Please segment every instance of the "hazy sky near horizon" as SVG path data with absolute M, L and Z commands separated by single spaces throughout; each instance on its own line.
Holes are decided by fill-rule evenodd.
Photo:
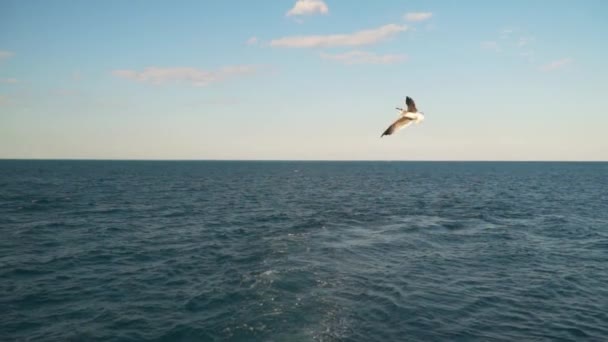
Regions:
M 608 43 L 608 0 L 423 1 L 280 0 L 272 1 L 26 1 L 0 0 L 0 158 L 204 159 L 469 160 L 608 160 Z M 414 98 L 427 120 L 381 140 L 379 135 L 398 116 L 395 107 L 402 106 L 406 94 Z

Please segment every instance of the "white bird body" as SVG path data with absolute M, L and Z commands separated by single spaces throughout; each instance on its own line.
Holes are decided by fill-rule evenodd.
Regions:
M 403 112 L 402 111 L 401 116 L 404 117 L 411 119 L 416 123 L 419 123 L 424 120 L 424 116 L 423 113 L 419 112 L 414 112 L 416 113 L 410 112 Z
M 410 97 L 406 97 L 406 101 L 407 109 L 396 108 L 400 113 L 400 117 L 383 132 L 381 136 L 382 137 L 385 135 L 390 135 L 408 126 L 413 122 L 417 124 L 424 120 L 424 113 L 418 111 L 414 102 Z

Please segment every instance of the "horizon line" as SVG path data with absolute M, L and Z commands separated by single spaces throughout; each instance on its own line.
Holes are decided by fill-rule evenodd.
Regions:
M 519 160 L 497 160 L 465 159 L 151 159 L 143 158 L 139 159 L 119 158 L 4 158 L 0 157 L 0 161 L 130 161 L 153 162 L 214 162 L 218 161 L 223 162 L 502 162 L 506 163 L 510 162 L 527 163 L 525 162 L 534 163 L 606 163 L 608 160 L 541 160 L 537 159 Z

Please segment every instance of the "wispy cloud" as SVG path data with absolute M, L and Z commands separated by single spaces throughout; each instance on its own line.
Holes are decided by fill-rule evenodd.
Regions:
M 481 43 L 482 48 L 499 52 L 503 52 L 507 56 L 520 57 L 531 63 L 534 62 L 535 56 L 534 48 L 535 38 L 534 36 L 528 34 L 519 28 L 508 27 L 498 31 L 498 39 L 487 41 Z
M 520 37 L 518 41 L 517 42 L 517 46 L 521 48 L 526 46 L 530 44 L 530 43 L 534 41 L 534 37 Z
M 407 56 L 402 54 L 391 54 L 379 55 L 371 52 L 361 51 L 352 51 L 343 53 L 335 54 L 320 53 L 321 58 L 338 62 L 349 65 L 356 64 L 392 64 L 404 61 L 407 59 Z
M 271 40 L 270 45 L 276 47 L 303 48 L 330 47 L 339 46 L 359 46 L 373 44 L 387 39 L 395 35 L 400 32 L 407 31 L 408 27 L 404 25 L 389 24 L 378 28 L 360 31 L 349 34 L 317 35 L 305 36 L 294 36 Z
M 520 53 L 519 52 L 519 56 L 526 59 L 529 62 L 534 62 L 535 58 L 535 54 L 534 51 L 525 51 Z
M 190 67 L 149 67 L 141 71 L 125 69 L 111 71 L 114 76 L 148 84 L 158 85 L 174 83 L 182 83 L 189 84 L 193 86 L 206 86 L 213 83 L 223 81 L 229 78 L 252 74 L 258 70 L 253 66 L 245 65 L 226 67 L 212 71 L 208 71 Z
M 496 51 L 497 52 L 501 51 L 500 46 L 496 41 L 485 41 L 481 43 L 481 46 L 483 49 Z
M 548 72 L 564 68 L 575 60 L 571 58 L 564 58 L 541 65 L 537 65 L 537 52 L 536 39 L 533 34 L 530 34 L 521 28 L 511 27 L 501 29 L 498 33 L 499 40 L 485 41 L 480 44 L 482 48 L 499 52 L 506 56 L 513 58 L 518 58 L 532 64 L 541 71 Z
M 536 40 L 533 36 L 527 35 L 522 35 L 518 37 L 513 37 L 517 33 L 521 33 L 521 30 L 517 28 L 506 28 L 499 31 L 498 39 L 481 42 L 482 48 L 498 52 L 503 50 L 503 47 L 506 52 L 512 51 L 514 46 L 522 50 L 525 48 L 529 51 L 528 47 Z M 518 54 L 516 51 L 514 54 Z
M 517 29 L 511 28 L 505 28 L 500 31 L 500 38 L 504 39 L 508 39 L 516 30 Z
M 7 59 L 13 56 L 14 54 L 14 53 L 10 51 L 0 50 L 0 61 Z
M 557 60 L 556 60 L 541 66 L 539 70 L 547 72 L 564 68 L 565 67 L 573 62 L 573 58 L 565 58 Z
M 429 19 L 434 15 L 430 12 L 409 12 L 404 15 L 404 19 L 411 22 L 419 22 L 424 21 Z
M 246 42 L 246 44 L 252 46 L 252 45 L 256 45 L 258 42 L 258 38 L 254 36 L 250 37 Z
M 15 84 L 19 82 L 16 78 L 0 78 L 0 83 L 13 84 Z
M 327 14 L 329 11 L 329 9 L 325 2 L 321 0 L 297 0 L 295 4 L 286 14 L 286 16 L 297 16 L 317 14 Z

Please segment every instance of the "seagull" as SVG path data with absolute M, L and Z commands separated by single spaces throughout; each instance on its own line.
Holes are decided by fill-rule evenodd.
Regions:
M 419 123 L 424 120 L 424 113 L 417 110 L 414 100 L 407 95 L 405 102 L 407 109 L 405 110 L 401 108 L 396 108 L 400 113 L 401 117 L 392 124 L 382 133 L 381 138 L 385 135 L 390 135 L 405 127 L 409 126 L 412 122 Z

